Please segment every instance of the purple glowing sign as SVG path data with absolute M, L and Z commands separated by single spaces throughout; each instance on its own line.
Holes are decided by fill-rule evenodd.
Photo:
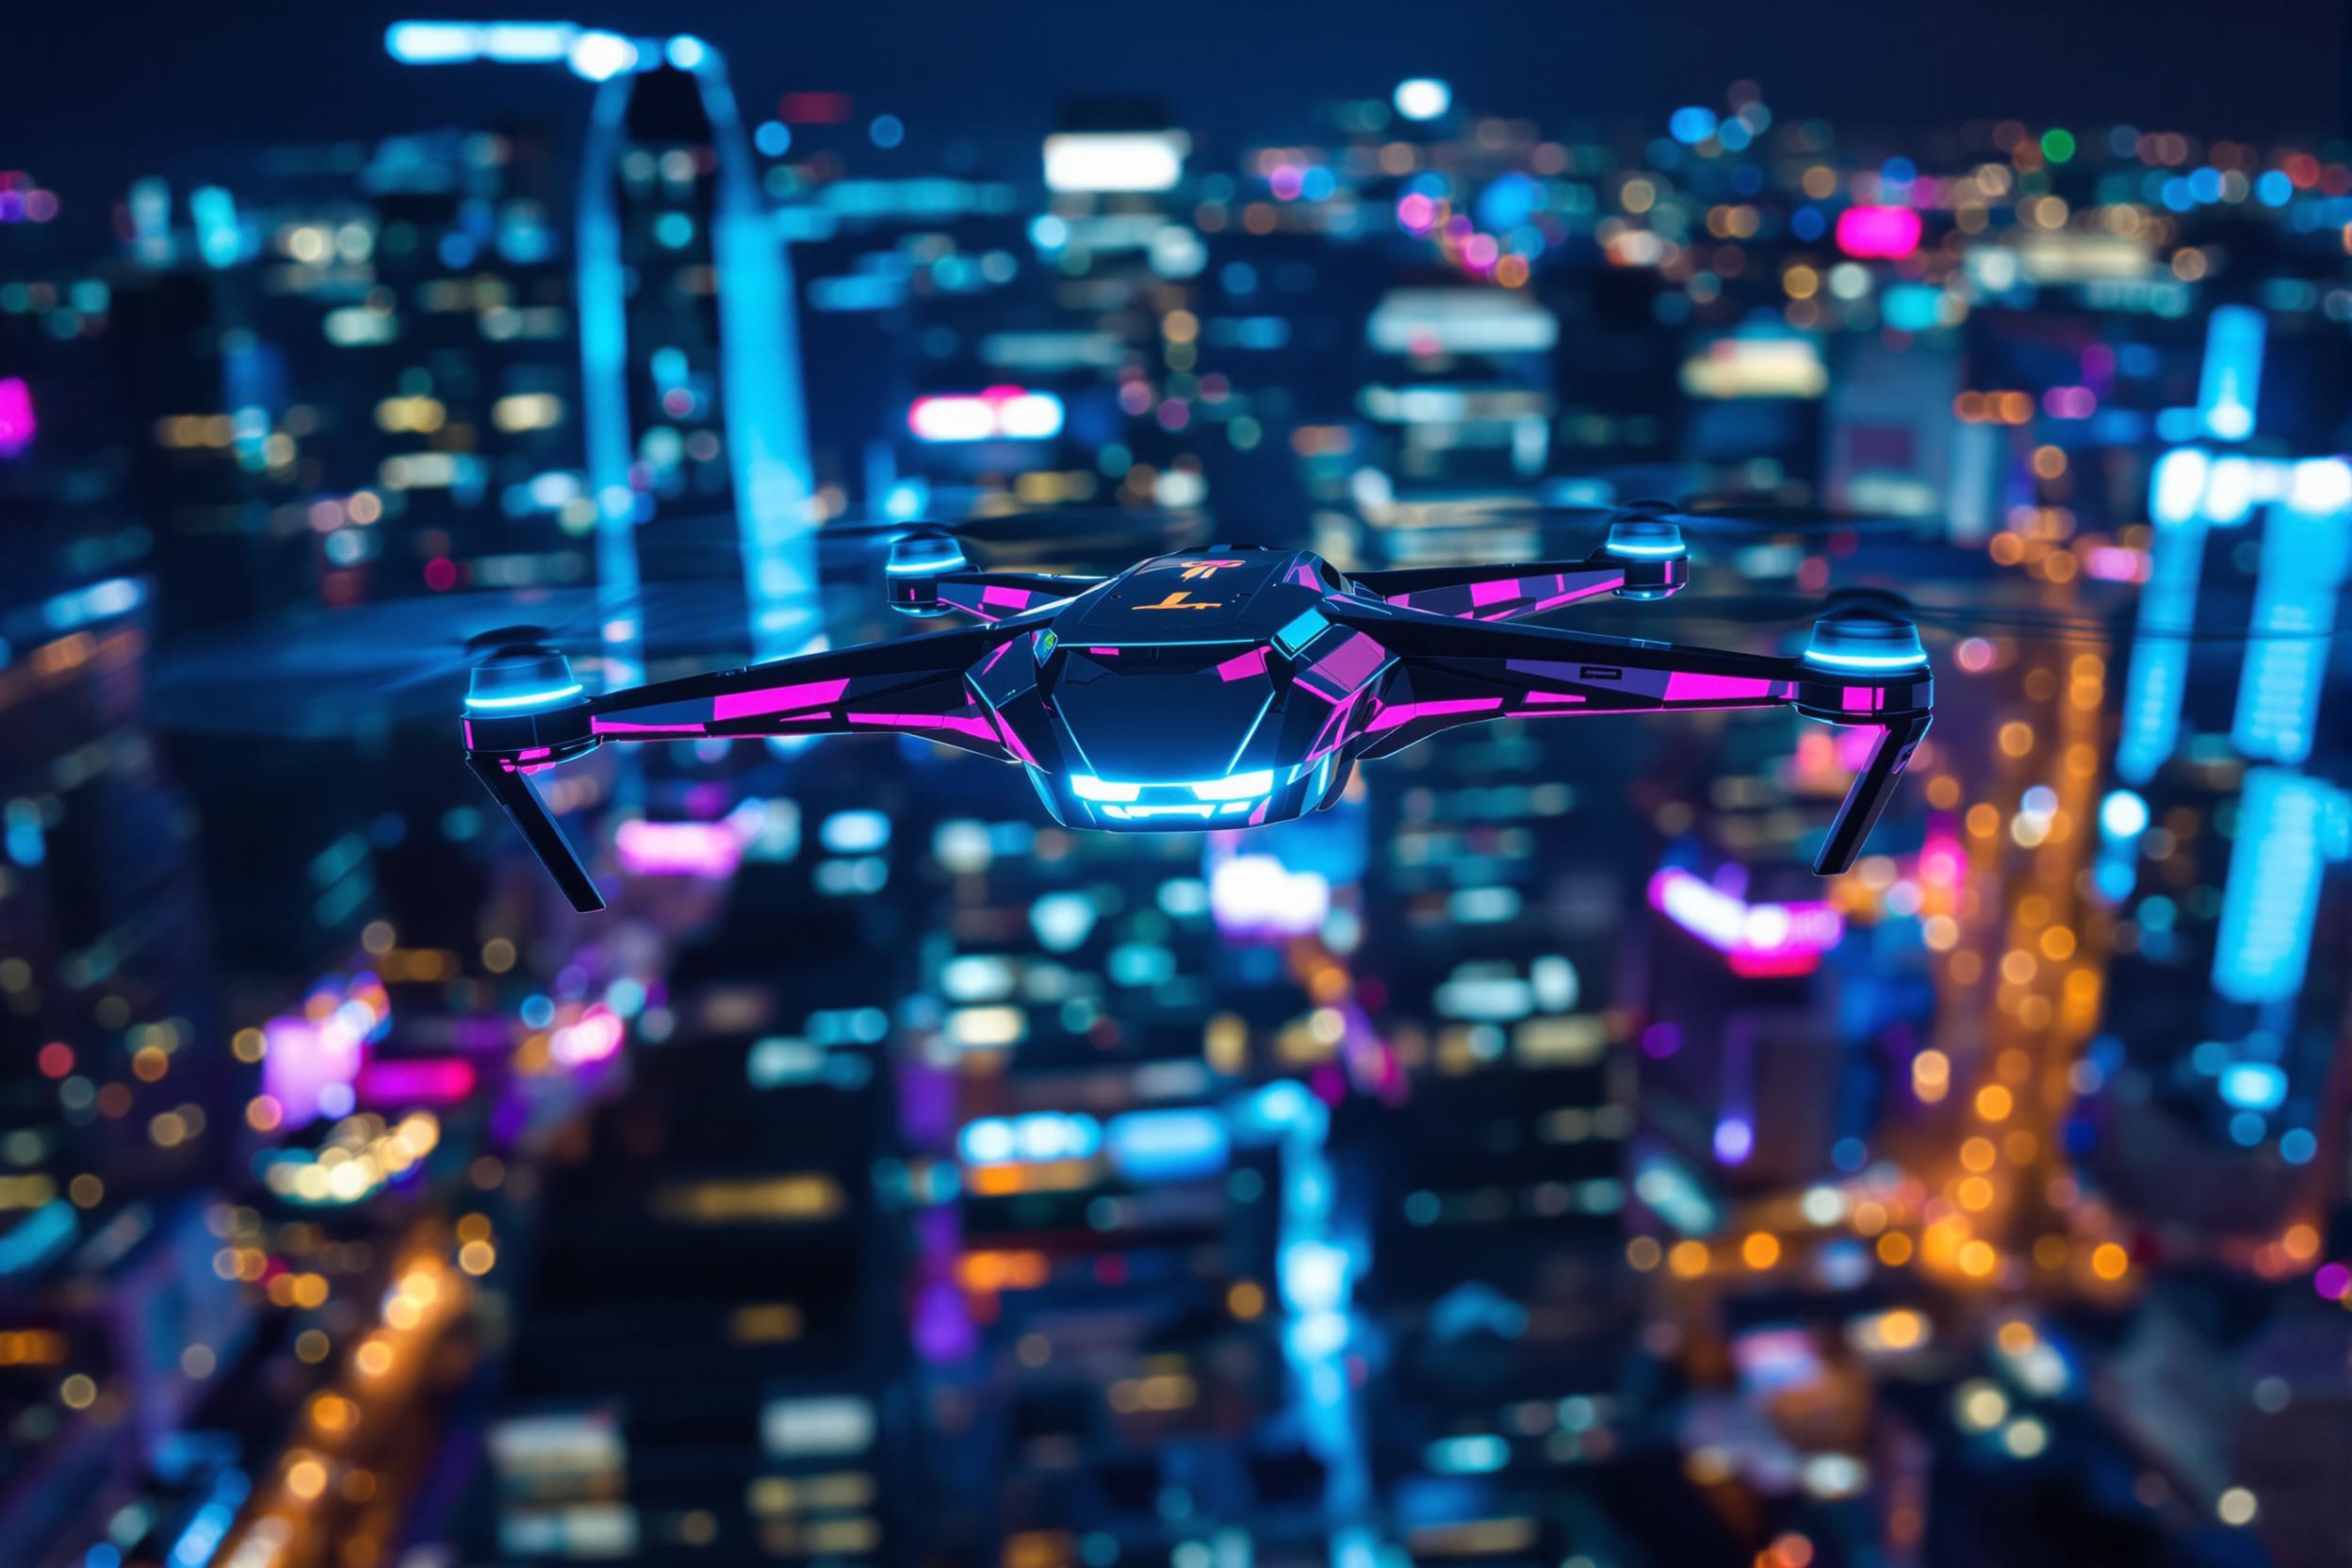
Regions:
M 1209 879 L 1212 915 L 1220 932 L 1233 937 L 1278 938 L 1303 935 L 1319 929 L 1331 911 L 1330 880 L 1315 872 L 1293 872 L 1272 855 L 1242 854 L 1217 862 Z
M 1893 259 L 1908 256 L 1919 249 L 1922 226 L 1919 214 L 1911 208 L 1893 206 L 1854 206 L 1840 213 L 1835 229 L 1838 247 L 1851 256 L 1878 259 Z
M 21 378 L 0 378 L 0 458 L 12 458 L 24 450 L 33 439 L 37 430 L 37 421 L 28 384 Z
M 1778 977 L 1809 973 L 1819 967 L 1821 956 L 1836 946 L 1843 935 L 1842 919 L 1832 906 L 1819 901 L 1751 904 L 1679 867 L 1664 867 L 1649 883 L 1649 903 L 1674 923 L 1725 955 L 1733 973 L 1745 977 Z
M 549 1054 L 554 1061 L 565 1067 L 579 1068 L 608 1060 L 619 1051 L 626 1034 L 622 1020 L 599 1003 L 587 1007 L 574 1022 L 555 1029 L 549 1038 Z
M 625 872 L 650 876 L 689 876 L 714 880 L 724 878 L 738 868 L 744 849 L 744 837 L 732 822 L 666 822 L 633 819 L 621 824 L 615 833 L 615 851 Z
M 286 1127 L 300 1127 L 320 1116 L 348 1116 L 356 1102 L 354 1086 L 363 1067 L 366 1043 L 380 1035 L 388 1019 L 388 1008 L 381 1011 L 367 998 L 336 999 L 315 995 L 305 1015 L 272 1018 L 262 1026 L 266 1047 L 263 1070 L 263 1091 L 278 1103 Z

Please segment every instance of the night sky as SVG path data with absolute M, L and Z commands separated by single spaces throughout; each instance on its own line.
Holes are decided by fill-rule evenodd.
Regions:
M 1780 116 L 1829 115 L 1847 132 L 1876 126 L 1893 134 L 1985 117 L 2081 124 L 2117 121 L 2213 136 L 2309 138 L 2347 129 L 2345 8 L 2323 0 L 2272 0 L 2254 8 L 2078 0 L 1920 5 L 1886 0 L 1796 4 L 1607 6 L 1526 0 L 998 0 L 994 5 L 874 0 L 770 0 L 762 5 L 594 0 L 579 7 L 524 4 L 479 15 L 564 18 L 646 34 L 693 29 L 728 52 L 739 89 L 755 113 L 786 90 L 847 89 L 862 113 L 894 111 L 908 122 L 908 166 L 936 165 L 937 138 L 1042 133 L 1070 94 L 1151 94 L 1212 140 L 1296 134 L 1301 110 L 1317 101 L 1381 93 L 1408 74 L 1448 77 L 1462 102 L 1482 110 L 1537 116 L 1547 123 L 1657 117 L 1680 102 L 1720 103 L 1729 81 L 1753 77 Z M 585 99 L 559 70 L 396 67 L 381 48 L 384 23 L 404 16 L 475 16 L 465 6 L 413 8 L 372 0 L 278 0 L 232 6 L 118 0 L 96 8 L 55 3 L 16 8 L 0 48 L 0 167 L 24 167 L 67 195 L 101 200 L 157 154 L 578 115 Z

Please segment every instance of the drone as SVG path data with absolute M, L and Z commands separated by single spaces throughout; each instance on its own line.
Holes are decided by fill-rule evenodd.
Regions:
M 462 721 L 466 760 L 578 911 L 606 906 L 586 867 L 536 791 L 531 776 L 611 743 L 878 733 L 914 736 L 1022 767 L 1053 818 L 1066 827 L 1124 832 L 1246 828 L 1293 820 L 1338 801 L 1355 768 L 1467 723 L 1609 713 L 1788 708 L 1814 720 L 1876 730 L 1876 739 L 1823 839 L 1812 870 L 1832 876 L 1851 868 L 1932 719 L 1933 675 L 1914 620 L 1892 596 L 1827 602 L 1801 655 L 1786 658 L 1591 634 L 1525 621 L 1597 596 L 1663 600 L 1690 581 L 1688 546 L 1668 504 L 1638 501 L 1611 513 L 1605 543 L 1583 560 L 1342 572 L 1311 551 L 1235 546 L 1155 555 L 1107 578 L 974 570 L 954 534 L 924 529 L 893 542 L 885 569 L 890 606 L 911 617 L 967 614 L 982 624 L 590 694 L 557 647 L 531 639 L 500 642 L 473 666 Z

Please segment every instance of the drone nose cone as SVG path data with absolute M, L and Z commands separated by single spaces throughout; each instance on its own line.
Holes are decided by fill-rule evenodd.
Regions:
M 1804 658 L 1807 663 L 1828 671 L 1856 674 L 1896 673 L 1925 668 L 1927 657 L 1916 627 L 1902 601 L 1891 596 L 1872 596 L 1832 609 L 1816 621 Z
M 574 675 L 564 653 L 543 645 L 513 645 L 497 649 L 474 667 L 465 706 L 469 713 L 514 716 L 564 707 L 584 696 L 584 688 Z

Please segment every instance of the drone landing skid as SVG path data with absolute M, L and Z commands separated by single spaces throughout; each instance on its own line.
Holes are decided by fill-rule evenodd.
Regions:
M 467 767 L 481 780 L 578 912 L 596 913 L 608 906 L 582 859 L 526 775 L 491 757 L 476 756 L 467 758 Z

